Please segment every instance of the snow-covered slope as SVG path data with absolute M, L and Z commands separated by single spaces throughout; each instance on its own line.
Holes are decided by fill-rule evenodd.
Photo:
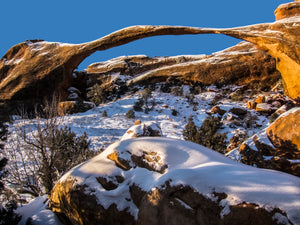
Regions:
M 192 105 L 188 103 L 187 98 L 180 96 L 175 96 L 172 94 L 154 91 L 152 100 L 156 102 L 154 109 L 147 114 L 143 112 L 135 112 L 135 119 L 127 119 L 126 112 L 133 107 L 134 103 L 138 100 L 140 94 L 128 95 L 118 100 L 101 105 L 84 113 L 80 113 L 63 117 L 63 124 L 71 127 L 72 131 L 78 134 L 86 132 L 92 143 L 92 147 L 97 151 L 101 149 L 105 149 L 108 145 L 120 139 L 129 128 L 133 125 L 135 120 L 140 120 L 141 122 L 154 121 L 159 124 L 162 130 L 163 136 L 174 138 L 183 139 L 182 131 L 187 123 L 190 115 L 192 115 L 196 126 L 201 126 L 202 122 L 207 116 L 213 106 L 209 103 L 219 94 L 218 90 L 211 87 L 211 91 L 207 91 L 200 94 L 196 95 L 194 101 L 197 105 L 195 110 Z M 227 126 L 219 132 L 227 133 L 228 141 L 235 133 L 247 130 L 249 136 L 250 136 L 267 126 L 269 119 L 253 111 L 248 111 L 256 118 L 254 126 L 248 127 L 242 124 L 241 126 Z M 242 102 L 233 102 L 228 99 L 227 101 L 223 99 L 221 104 L 221 108 L 227 111 L 232 108 L 243 108 L 246 110 L 246 104 Z M 108 113 L 108 117 L 101 117 L 104 110 Z M 172 110 L 179 111 L 176 116 L 172 115 Z M 187 86 L 184 89 L 186 94 L 190 92 Z M 227 113 L 223 116 L 226 121 Z

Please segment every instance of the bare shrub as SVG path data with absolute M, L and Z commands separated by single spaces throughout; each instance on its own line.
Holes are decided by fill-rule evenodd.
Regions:
M 57 98 L 53 98 L 52 101 L 46 101 L 44 105 L 36 107 L 35 113 L 36 117 L 34 120 L 23 119 L 18 121 L 13 127 L 8 144 L 4 153 L 9 160 L 9 181 L 11 185 L 15 186 L 19 193 L 27 193 L 33 196 L 39 196 L 45 193 L 49 194 L 57 180 L 69 169 L 94 155 L 89 148 L 90 143 L 85 133 L 79 137 L 68 127 L 64 126 L 62 117 L 57 117 Z M 21 117 L 27 118 L 26 114 Z

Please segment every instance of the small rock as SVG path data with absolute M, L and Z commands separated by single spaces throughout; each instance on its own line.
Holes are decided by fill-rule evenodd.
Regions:
M 214 106 L 211 110 L 211 113 L 214 114 L 218 114 L 222 116 L 226 113 L 226 111 L 222 109 L 218 106 Z
M 140 125 L 141 123 L 141 121 L 140 120 L 136 120 L 134 123 L 134 125 Z
M 265 103 L 272 104 L 273 100 L 274 99 L 270 96 L 267 96 L 265 99 Z
M 258 104 L 267 102 L 266 101 L 266 99 L 264 95 L 259 95 L 256 99 L 255 102 Z
M 281 106 L 281 107 L 277 109 L 275 113 L 279 115 L 280 115 L 286 112 L 287 111 L 287 107 L 288 106 L 285 105 Z
M 76 103 L 75 101 L 63 101 L 58 104 L 58 115 L 62 116 L 68 114 L 70 114 L 74 113 L 76 106 L 75 107 Z
M 281 107 L 281 103 L 279 101 L 275 101 L 271 103 L 272 107 L 276 108 L 277 109 Z
M 162 132 L 160 126 L 155 122 L 151 121 L 149 122 L 141 123 L 133 126 L 127 130 L 125 134 L 122 136 L 121 140 L 125 140 L 133 138 L 149 136 L 153 137 L 156 136 L 162 137 Z
M 273 112 L 274 110 L 273 108 L 270 104 L 266 103 L 260 103 L 256 105 L 256 111 L 269 114 Z
M 256 107 L 257 103 L 255 101 L 251 100 L 247 102 L 247 108 L 252 110 L 255 109 L 256 109 Z
M 234 114 L 239 116 L 243 116 L 243 115 L 247 114 L 247 110 L 246 109 L 234 107 L 235 108 L 232 108 L 228 111 Z

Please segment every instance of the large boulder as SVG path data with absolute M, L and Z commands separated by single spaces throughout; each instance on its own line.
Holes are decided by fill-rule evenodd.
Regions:
M 268 137 L 272 143 L 275 147 L 284 151 L 290 151 L 292 155 L 297 154 L 300 160 L 300 108 L 296 107 L 284 113 L 273 123 L 267 128 L 267 133 Z
M 50 207 L 64 221 L 68 224 L 138 224 L 142 225 L 203 224 L 220 224 L 227 225 L 242 224 L 246 225 L 255 224 L 300 224 L 299 212 L 300 208 L 300 181 L 297 177 L 273 171 L 263 170 L 237 163 L 214 151 L 193 143 L 179 140 L 155 137 L 141 137 L 114 143 L 96 157 L 72 169 L 61 178 L 54 188 L 49 199 Z

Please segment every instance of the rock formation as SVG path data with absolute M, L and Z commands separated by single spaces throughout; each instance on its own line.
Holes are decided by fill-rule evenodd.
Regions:
M 300 16 L 300 4 L 296 2 L 300 0 L 295 0 L 295 2 L 293 2 L 285 4 L 280 5 L 275 11 L 274 13 L 275 13 L 276 20 L 279 20 L 287 18 L 294 16 Z
M 97 40 L 81 44 L 67 44 L 46 42 L 41 40 L 27 41 L 13 47 L 4 55 L 0 61 L 0 102 L 9 102 L 19 100 L 36 100 L 55 92 L 59 92 L 62 98 L 66 100 L 66 90 L 71 84 L 73 70 L 87 57 L 96 51 L 102 51 L 110 48 L 128 43 L 142 38 L 161 35 L 203 34 L 211 33 L 224 34 L 254 43 L 258 48 L 268 52 L 272 56 L 277 60 L 277 68 L 281 73 L 285 90 L 287 95 L 295 99 L 300 97 L 300 85 L 299 81 L 300 67 L 300 43 L 299 39 L 300 33 L 300 18 L 298 15 L 299 2 L 298 1 L 285 6 L 281 6 L 277 12 L 279 18 L 285 18 L 272 23 L 267 23 L 241 27 L 225 29 L 197 28 L 190 27 L 168 26 L 135 26 L 126 28 L 115 32 Z M 282 13 L 280 9 L 288 8 L 291 4 L 296 10 L 288 10 L 290 13 Z M 167 70 L 174 74 L 174 67 Z M 176 70 L 185 66 L 181 64 Z M 191 76 L 189 73 L 185 76 Z M 196 79 L 195 76 L 190 79 Z
M 127 130 L 126 133 L 122 136 L 121 140 L 125 140 L 133 138 L 150 136 L 151 137 L 161 137 L 162 135 L 162 131 L 158 123 L 152 121 L 143 123 L 142 124 L 139 120 L 139 124 L 136 124 Z
M 288 151 L 292 158 L 295 159 L 300 159 L 300 108 L 298 107 L 294 108 L 283 114 L 272 124 L 268 127 L 267 132 L 268 137 L 272 143 L 275 147 L 282 150 L 283 151 Z
M 227 154 L 229 157 L 238 160 L 245 164 L 255 166 L 262 168 L 277 170 L 285 172 L 300 177 L 300 162 L 299 164 L 300 156 L 300 123 L 299 125 L 300 117 L 300 108 L 296 107 L 284 113 L 273 123 L 265 130 L 258 134 L 251 137 L 237 148 Z
M 104 151 L 94 158 L 74 168 L 62 177 L 53 189 L 50 199 L 50 207 L 62 219 L 69 224 L 138 224 L 142 225 L 203 224 L 222 224 L 226 225 L 243 224 L 247 225 L 254 224 L 280 224 L 284 221 L 294 224 L 300 224 L 299 209 L 300 184 L 298 178 L 282 173 L 278 173 L 239 164 L 213 151 L 196 144 L 174 139 L 141 137 L 127 140 L 113 144 Z
M 66 99 L 66 91 L 71 85 L 73 71 L 84 59 L 96 51 L 104 50 L 143 38 L 158 35 L 166 35 L 195 34 L 199 33 L 199 29 L 195 28 L 183 27 L 159 26 L 133 26 L 118 31 L 92 42 L 81 44 L 67 44 L 47 42 L 39 40 L 29 41 L 24 42 L 12 47 L 2 58 L 0 62 L 0 102 L 20 100 L 34 100 L 58 91 L 63 99 Z
M 244 42 L 235 46 L 213 54 L 208 56 L 203 55 L 191 56 L 157 57 L 150 58 L 146 56 L 138 56 L 120 57 L 104 62 L 91 64 L 87 69 L 88 77 L 93 81 L 100 80 L 104 86 L 110 83 L 111 74 L 116 74 L 128 75 L 127 84 L 154 83 L 160 81 L 166 81 L 170 76 L 181 78 L 187 82 L 191 83 L 200 82 L 206 85 L 218 83 L 221 84 L 231 84 L 246 85 L 250 83 L 258 83 L 272 85 L 279 79 L 280 74 L 276 69 L 276 60 L 266 53 L 257 49 L 253 44 Z

